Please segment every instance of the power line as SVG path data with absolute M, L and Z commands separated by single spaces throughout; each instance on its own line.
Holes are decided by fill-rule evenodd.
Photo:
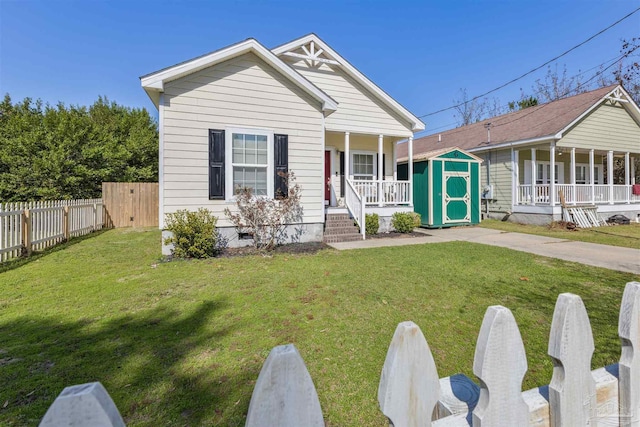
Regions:
M 601 30 L 587 39 L 571 48 L 559 55 L 551 59 L 539 66 L 493 89 L 464 102 L 442 109 L 419 116 L 417 118 L 421 118 L 433 115 L 459 107 L 469 102 L 476 100 L 501 89 L 535 72 L 564 56 L 582 46 L 630 17 L 639 11 L 640 11 L 640 7 L 639 7 L 607 27 Z

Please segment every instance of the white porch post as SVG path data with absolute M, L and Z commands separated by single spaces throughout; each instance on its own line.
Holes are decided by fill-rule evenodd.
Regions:
M 397 182 L 397 141 L 394 141 L 392 145 L 393 171 L 393 180 Z
M 536 192 L 536 183 L 537 179 L 536 175 L 537 171 L 536 158 L 536 149 L 531 147 L 531 204 L 535 206 L 537 197 Z
M 555 175 L 555 143 L 550 143 L 550 173 L 549 182 L 550 180 L 549 187 L 549 202 L 551 206 L 555 206 L 556 198 Z
M 513 194 L 512 198 L 513 202 L 512 204 L 515 205 L 520 204 L 521 200 L 519 200 L 520 189 L 519 188 L 519 169 L 518 171 L 519 163 L 519 151 L 512 148 L 512 163 L 513 179 L 512 177 L 513 185 Z
M 589 172 L 590 182 L 591 204 L 595 204 L 595 174 L 594 149 L 590 149 L 589 154 L 589 168 L 590 168 Z
M 624 161 L 625 165 L 625 169 L 624 173 L 625 175 L 626 197 L 626 204 L 630 204 L 631 195 L 630 182 L 630 178 L 629 174 L 630 170 L 629 165 L 630 157 L 630 153 L 626 151 Z
M 381 133 L 378 137 L 378 166 L 377 164 L 378 171 L 377 178 L 378 176 L 378 181 L 377 185 L 378 189 L 378 204 L 381 208 L 384 204 L 383 185 L 383 142 L 383 136 Z
M 613 183 L 613 150 L 609 150 L 607 156 L 607 182 L 609 189 L 609 204 L 614 204 Z
M 630 160 L 631 184 L 636 184 L 636 178 L 635 161 L 636 157 L 631 157 Z
M 413 136 L 410 136 L 408 142 L 408 168 L 409 190 L 409 206 L 413 207 Z
M 344 169 L 343 173 L 345 177 L 345 180 L 350 180 L 350 164 L 349 143 L 349 138 L 350 134 L 349 132 L 345 132 L 344 151 Z
M 572 188 L 572 204 L 576 205 L 577 199 L 576 185 L 575 166 L 575 147 L 573 147 L 572 149 L 571 147 L 570 162 L 570 181 Z

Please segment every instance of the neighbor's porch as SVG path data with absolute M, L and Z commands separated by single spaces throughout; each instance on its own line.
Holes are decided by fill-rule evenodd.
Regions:
M 358 225 L 364 224 L 364 214 L 369 213 L 382 213 L 390 217 L 394 212 L 405 212 L 413 208 L 412 174 L 409 174 L 409 180 L 397 180 L 396 144 L 399 140 L 407 139 L 400 136 L 384 135 L 375 135 L 347 132 L 336 132 L 326 131 L 325 136 L 325 206 L 327 211 L 346 210 L 355 220 Z M 411 153 L 413 138 L 409 137 L 408 142 Z M 364 239 L 364 227 L 360 226 L 362 233 Z
M 547 147 L 534 147 L 529 149 L 513 151 L 513 198 L 515 206 L 560 206 L 563 197 L 567 205 L 593 205 L 640 204 L 640 194 L 634 194 L 634 186 L 636 182 L 636 163 L 634 159 L 640 157 L 639 153 L 578 149 L 571 147 L 557 147 L 553 144 Z M 636 185 L 635 193 L 640 192 Z

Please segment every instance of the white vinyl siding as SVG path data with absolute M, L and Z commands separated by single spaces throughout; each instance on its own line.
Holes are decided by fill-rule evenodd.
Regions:
M 640 127 L 622 106 L 601 105 L 573 128 L 558 142 L 556 146 L 601 150 L 611 150 L 619 152 L 625 152 L 640 153 Z
M 297 61 L 293 58 L 286 58 L 297 71 L 338 102 L 338 110 L 326 117 L 325 126 L 328 131 L 350 132 L 368 134 L 380 134 L 407 137 L 412 136 L 411 124 L 392 111 L 367 90 L 346 74 L 338 67 L 323 64 L 316 68 L 308 68 L 303 61 Z
M 231 154 L 232 145 L 229 133 L 238 128 L 247 134 L 264 132 L 288 135 L 289 169 L 294 172 L 301 187 L 305 223 L 319 223 L 325 221 L 322 208 L 323 192 L 323 116 L 320 103 L 303 92 L 294 84 L 253 54 L 247 54 L 202 70 L 165 84 L 164 109 L 164 136 L 163 177 L 165 214 L 181 209 L 195 210 L 199 207 L 209 208 L 218 217 L 220 226 L 230 226 L 223 213 L 225 207 L 234 208 L 233 202 L 208 200 L 208 129 L 225 129 L 226 153 Z M 228 177 L 232 166 L 231 158 L 227 157 L 225 171 Z M 226 182 L 225 198 L 229 198 L 228 190 L 230 182 Z M 267 191 L 273 191 L 273 183 L 267 185 Z M 248 179 L 249 169 L 245 169 L 244 179 Z M 273 162 L 272 150 L 267 161 Z M 246 168 L 259 166 L 245 163 Z M 273 139 L 269 139 L 269 148 L 273 143 Z M 268 178 L 274 173 L 267 171 Z

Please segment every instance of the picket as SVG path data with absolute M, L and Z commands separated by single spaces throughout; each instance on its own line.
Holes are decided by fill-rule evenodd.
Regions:
M 394 426 L 416 427 L 424 424 L 424 420 L 431 420 L 441 395 L 438 375 L 434 360 L 426 340 L 419 327 L 414 322 L 402 322 L 397 327 L 391 342 L 382 371 L 378 392 L 378 399 L 381 410 Z
M 640 356 L 634 351 L 640 344 L 640 282 L 629 282 L 625 287 L 619 317 L 619 333 L 622 343 L 620 363 L 590 371 L 590 364 L 594 346 L 588 315 L 580 297 L 572 294 L 561 294 L 558 298 L 551 323 L 548 352 L 554 363 L 554 370 L 550 384 L 522 392 L 521 383 L 527 369 L 526 356 L 521 336 L 513 314 L 506 307 L 494 306 L 487 308 L 476 344 L 473 371 L 480 379 L 480 388 L 463 374 L 438 379 L 436 366 L 427 341 L 418 326 L 412 322 L 402 322 L 396 327 L 382 370 L 377 398 L 382 412 L 394 427 L 427 426 L 437 427 L 560 426 L 640 426 Z M 246 426 L 324 426 L 321 408 L 313 382 L 297 349 L 291 344 L 274 348 L 265 362 L 256 383 L 249 407 Z M 40 426 L 100 425 L 109 426 L 123 426 L 115 405 L 99 383 L 66 388 L 48 410 Z M 118 414 L 102 424 L 83 420 L 106 420 L 107 414 Z

